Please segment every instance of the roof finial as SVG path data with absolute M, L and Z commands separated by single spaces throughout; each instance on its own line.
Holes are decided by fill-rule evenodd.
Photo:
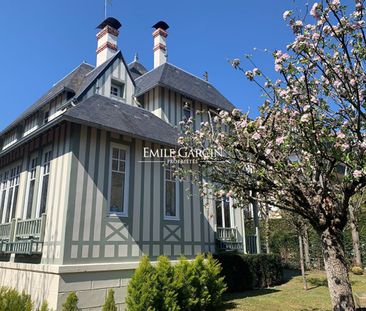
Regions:
M 138 62 L 139 59 L 138 52 L 135 52 L 134 58 L 134 62 Z
M 204 79 L 204 80 L 208 82 L 208 71 L 205 71 L 203 75 Z

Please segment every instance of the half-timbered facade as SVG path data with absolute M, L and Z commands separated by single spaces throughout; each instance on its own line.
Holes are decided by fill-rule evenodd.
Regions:
M 167 62 L 166 53 L 167 24 L 161 21 L 154 26 L 154 68 L 149 71 L 136 59 L 128 65 L 117 47 L 117 38 L 121 24 L 114 18 L 109 18 L 99 25 L 97 56 L 97 67 L 82 63 L 54 86 L 0 134 L 0 285 L 12 286 L 30 293 L 38 303 L 46 299 L 50 306 L 58 310 L 69 292 L 76 291 L 79 297 L 81 310 L 97 310 L 102 305 L 107 288 L 116 288 L 116 299 L 122 310 L 128 280 L 142 255 L 147 255 L 153 259 L 163 254 L 175 259 L 182 255 L 189 257 L 205 252 L 213 252 L 218 247 L 250 251 L 245 238 L 244 215 L 241 210 L 232 208 L 232 202 L 227 198 L 217 201 L 200 196 L 197 187 L 188 180 L 180 181 L 175 178 L 170 167 L 162 164 L 166 159 L 157 156 L 146 158 L 144 152 L 146 148 L 153 150 L 176 147 L 179 128 L 179 121 L 194 116 L 194 127 L 199 128 L 200 124 L 208 120 L 208 113 L 195 116 L 196 111 L 232 110 L 234 106 L 209 83 Z

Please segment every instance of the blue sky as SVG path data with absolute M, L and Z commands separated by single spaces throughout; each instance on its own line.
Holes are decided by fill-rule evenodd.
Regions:
M 248 81 L 228 64 L 227 59 L 242 58 L 245 53 L 253 53 L 259 66 L 271 72 L 273 68 L 273 60 L 270 54 L 261 52 L 253 52 L 253 48 L 274 50 L 283 49 L 293 38 L 281 15 L 285 10 L 294 8 L 294 0 L 264 0 L 260 1 L 238 0 L 186 0 L 182 1 L 162 0 L 113 0 L 112 5 L 108 6 L 108 15 L 118 18 L 123 24 L 119 39 L 119 46 L 128 62 L 132 61 L 134 53 L 138 52 L 142 63 L 150 70 L 153 60 L 151 26 L 161 19 L 170 25 L 168 41 L 169 61 L 174 64 L 202 78 L 204 71 L 208 71 L 210 81 L 230 100 L 237 106 L 246 111 L 250 109 L 252 116 L 258 112 L 256 108 L 262 101 L 258 88 Z M 1 48 L 0 52 L 1 64 L 0 88 L 1 98 L 0 130 L 2 129 L 39 98 L 50 87 L 83 61 L 95 64 L 96 34 L 96 27 L 104 18 L 104 0 L 30 0 L 1 1 L 0 10 Z M 296 2 L 296 7 L 303 7 L 306 2 L 301 0 Z

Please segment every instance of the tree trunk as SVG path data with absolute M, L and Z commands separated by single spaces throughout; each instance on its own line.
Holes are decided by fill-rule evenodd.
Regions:
M 300 233 L 299 236 L 299 244 L 300 260 L 301 274 L 302 272 L 303 282 L 304 290 L 307 290 L 307 283 L 305 271 L 304 254 L 303 241 L 303 239 Z
M 304 227 L 303 240 L 304 252 L 305 262 L 305 266 L 307 270 L 311 269 L 310 253 L 309 248 L 308 231 L 307 225 L 305 223 Z
M 354 252 L 353 265 L 360 267 L 362 267 L 361 253 L 360 248 L 360 243 L 358 227 L 357 220 L 355 213 L 355 207 L 353 203 L 349 204 L 349 209 L 350 223 L 352 236 L 353 252 Z
M 265 216 L 265 237 L 266 253 L 269 254 L 270 252 L 269 240 L 270 238 L 270 233 L 269 216 L 268 211 L 267 209 L 267 214 Z
M 321 233 L 322 248 L 329 289 L 333 311 L 354 311 L 355 307 L 347 267 L 345 260 L 344 251 L 342 240 L 342 234 L 341 230 L 331 227 L 329 227 Z

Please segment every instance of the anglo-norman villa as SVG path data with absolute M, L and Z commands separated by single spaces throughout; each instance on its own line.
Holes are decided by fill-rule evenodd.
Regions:
M 215 200 L 200 196 L 198 188 L 187 180 L 181 182 L 173 176 L 171 166 L 162 164 L 163 158 L 144 158 L 144 149 L 175 148 L 181 121 L 193 116 L 195 127 L 208 120 L 208 113 L 195 116 L 197 110 L 204 111 L 232 110 L 234 106 L 211 84 L 167 62 L 166 44 L 168 25 L 162 21 L 154 25 L 153 40 L 154 68 L 148 71 L 136 58 L 128 64 L 116 46 L 121 23 L 113 18 L 108 18 L 98 26 L 96 66 L 82 63 L 49 89 L 46 93 L 0 133 L 0 284 L 29 292 L 37 303 L 47 300 L 51 308 L 59 310 L 69 292 L 74 291 L 78 294 L 80 310 L 100 310 L 108 288 L 114 288 L 119 309 L 123 309 L 128 281 L 142 256 L 147 254 L 153 262 L 158 255 L 165 255 L 174 260 L 183 255 L 190 258 L 199 253 L 214 252 L 220 249 L 237 249 L 244 252 L 256 252 L 259 247 L 255 236 L 245 236 L 244 214 L 242 209 L 233 209 L 231 199 Z

